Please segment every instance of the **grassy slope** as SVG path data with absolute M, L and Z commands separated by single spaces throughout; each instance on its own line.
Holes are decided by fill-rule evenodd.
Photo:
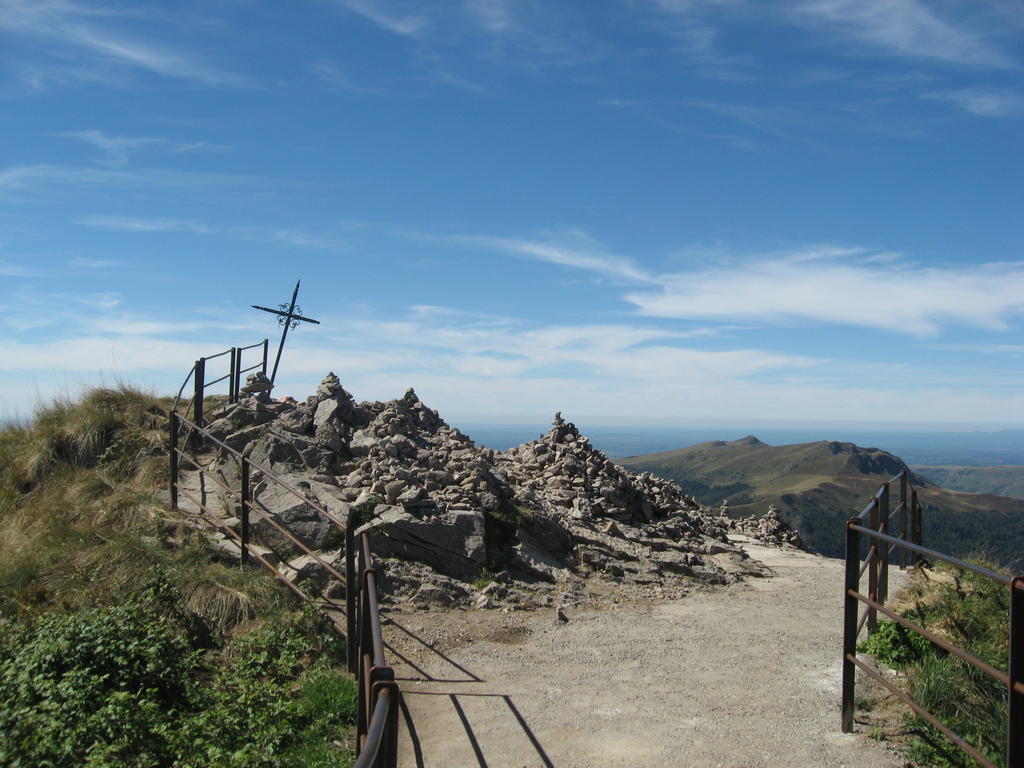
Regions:
M 290 594 L 270 576 L 223 559 L 196 531 L 171 515 L 153 496 L 165 484 L 167 403 L 124 387 L 94 390 L 77 402 L 56 402 L 41 409 L 30 423 L 0 428 L 0 729 L 18 736 L 0 741 L 0 765 L 264 765 L 277 758 L 305 765 L 346 765 L 346 731 L 355 689 L 337 669 L 338 636 L 303 613 Z M 95 636 L 95 649 L 84 655 L 76 638 Z M 156 602 L 147 597 L 154 583 L 163 584 Z M 228 721 L 247 724 L 237 733 L 224 726 Z
M 618 462 L 632 471 L 646 470 L 676 481 L 703 503 L 714 507 L 727 498 L 731 515 L 762 514 L 770 504 L 776 504 L 790 523 L 800 529 L 810 546 L 825 555 L 842 556 L 844 545 L 842 522 L 861 511 L 882 482 L 899 472 L 905 466 L 900 459 L 882 450 L 826 441 L 772 447 L 749 436 L 733 442 L 714 441 L 672 451 L 622 459 Z M 1018 560 L 1024 541 L 1024 501 L 988 494 L 968 494 L 942 489 L 915 475 L 925 513 L 925 544 L 960 556 L 981 552 L 1005 564 Z
M 922 466 L 913 466 L 914 471 L 937 485 L 947 489 L 971 493 L 987 493 L 1024 499 L 1024 466 L 1017 465 L 980 467 L 966 466 Z

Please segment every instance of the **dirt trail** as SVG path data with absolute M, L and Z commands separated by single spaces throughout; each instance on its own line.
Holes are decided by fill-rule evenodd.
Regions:
M 399 765 L 432 768 L 552 766 L 559 768 L 666 766 L 713 768 L 834 767 L 893 768 L 904 764 L 883 745 L 864 736 L 839 733 L 839 700 L 842 562 L 799 552 L 744 544 L 750 554 L 768 564 L 777 575 L 673 601 L 615 606 L 598 610 L 568 610 L 569 622 L 557 623 L 551 610 L 504 614 L 488 611 L 391 612 L 386 634 L 405 698 Z

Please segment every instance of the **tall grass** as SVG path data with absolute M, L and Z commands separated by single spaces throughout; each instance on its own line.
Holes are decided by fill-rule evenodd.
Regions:
M 1007 716 L 1007 690 L 999 682 L 919 636 L 892 622 L 880 622 L 879 630 L 860 646 L 884 663 L 904 672 L 908 695 L 985 755 L 996 765 L 1005 764 Z M 899 603 L 906 618 L 941 636 L 987 664 L 1006 673 L 1009 647 L 1008 627 L 1009 591 L 1005 586 L 978 575 L 942 565 L 934 569 L 918 569 Z M 978 764 L 920 716 L 907 716 L 908 756 L 919 765 L 971 768 Z M 998 571 L 990 562 L 975 561 L 980 565 Z

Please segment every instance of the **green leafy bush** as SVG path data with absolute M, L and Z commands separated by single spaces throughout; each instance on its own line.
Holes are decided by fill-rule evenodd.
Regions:
M 338 651 L 333 644 L 319 642 L 327 635 L 308 613 L 289 621 L 258 625 L 221 648 L 207 648 L 192 619 L 179 609 L 179 596 L 166 580 L 157 579 L 139 595 L 117 606 L 77 611 L 70 614 L 46 613 L 30 624 L 0 623 L 0 733 L 0 764 L 26 768 L 51 765 L 225 767 L 277 765 L 283 755 L 305 751 L 330 759 L 332 765 L 345 765 L 348 726 L 354 722 L 355 687 L 345 674 L 328 666 Z
M 874 633 L 856 647 L 858 651 L 869 654 L 879 661 L 895 669 L 902 669 L 932 655 L 935 651 L 933 644 L 921 635 L 912 631 L 895 621 L 880 621 Z

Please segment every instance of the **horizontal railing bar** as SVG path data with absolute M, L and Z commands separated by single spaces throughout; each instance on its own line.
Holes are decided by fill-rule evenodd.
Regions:
M 954 732 L 942 723 L 933 715 L 918 704 L 902 691 L 888 681 L 881 675 L 851 653 L 845 657 L 886 688 L 894 695 L 908 705 L 911 709 L 924 718 L 939 730 L 957 746 L 977 760 L 986 768 L 998 768 L 975 748 L 965 741 Z
M 217 384 L 231 377 L 230 372 L 217 379 L 209 381 L 204 383 L 204 389 L 208 388 L 213 385 Z
M 369 724 L 362 749 L 359 754 L 353 768 L 369 768 L 374 764 L 383 741 L 390 703 L 391 689 L 385 688 L 378 693 L 377 700 Z
M 866 507 L 864 509 L 857 517 L 859 519 L 864 519 L 871 511 L 874 506 L 878 505 L 878 498 L 873 497 Z
M 1005 686 L 1009 687 L 1009 678 L 1007 674 L 967 653 L 950 642 L 910 621 L 868 597 L 853 590 L 848 590 L 848 594 L 907 628 L 921 635 L 933 643 L 985 673 Z M 1024 693 L 1024 684 L 1020 684 L 1022 693 Z
M 850 524 L 855 530 L 864 533 L 870 537 L 895 544 L 902 548 L 939 560 L 946 562 L 961 568 L 991 579 L 1006 586 L 1010 586 L 1012 579 L 1002 574 L 967 562 L 951 556 L 903 540 L 856 524 L 851 522 Z
M 251 345 L 237 348 L 239 351 L 243 351 L 256 348 L 258 347 L 262 347 L 265 342 L 261 341 Z
M 215 359 L 220 357 L 231 353 L 231 349 L 228 349 L 221 352 L 214 354 L 205 356 L 200 359 L 207 360 Z
M 241 374 L 253 370 L 257 368 L 262 368 L 262 360 L 246 368 L 239 370 L 238 373 Z
M 887 481 L 889 483 L 894 483 L 899 481 L 903 477 L 907 470 L 902 470 Z
M 311 556 L 333 575 L 343 582 L 346 578 L 340 574 L 336 569 L 318 555 L 283 526 L 271 517 L 272 513 L 265 506 L 258 502 L 255 502 L 260 505 L 264 520 L 278 531 L 284 535 L 305 553 Z M 255 511 L 252 502 L 245 502 L 245 506 Z
M 238 451 L 219 440 L 187 418 L 179 415 L 178 420 L 194 428 L 206 438 L 233 455 L 246 462 L 252 467 L 258 470 L 300 500 L 306 503 L 312 508 L 345 531 L 346 525 L 340 521 L 323 507 L 292 488 L 271 471 L 244 456 Z

